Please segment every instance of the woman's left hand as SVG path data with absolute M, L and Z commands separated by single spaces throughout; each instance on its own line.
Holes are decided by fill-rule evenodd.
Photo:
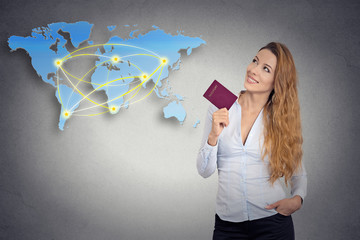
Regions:
M 290 215 L 301 208 L 302 202 L 301 196 L 297 195 L 292 198 L 286 198 L 265 207 L 267 209 L 275 209 L 279 213 L 283 215 L 288 216 Z

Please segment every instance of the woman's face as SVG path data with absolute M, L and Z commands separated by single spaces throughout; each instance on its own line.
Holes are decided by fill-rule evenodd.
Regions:
M 274 87 L 274 75 L 277 62 L 276 56 L 268 49 L 264 49 L 259 51 L 250 64 L 248 65 L 246 73 L 244 86 L 248 91 L 256 93 L 266 93 L 270 94 Z

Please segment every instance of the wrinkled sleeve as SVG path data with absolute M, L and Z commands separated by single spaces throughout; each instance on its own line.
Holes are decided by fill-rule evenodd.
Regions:
M 217 167 L 217 159 L 218 143 L 214 146 L 209 145 L 208 142 L 208 136 L 211 130 L 212 126 L 212 115 L 217 109 L 214 105 L 210 105 L 206 116 L 203 136 L 200 149 L 199 150 L 197 158 L 197 168 L 198 172 L 202 177 L 206 178 L 212 175 L 215 171 Z
M 304 200 L 307 194 L 307 176 L 306 169 L 305 169 L 303 161 L 302 160 L 302 164 L 300 170 L 298 171 L 292 176 L 291 181 L 291 193 L 292 197 L 298 195 Z

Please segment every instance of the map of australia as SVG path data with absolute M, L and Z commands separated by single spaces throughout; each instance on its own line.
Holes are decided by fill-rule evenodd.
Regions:
M 58 126 L 63 131 L 67 120 L 74 117 L 91 117 L 106 114 L 117 114 L 121 108 L 127 109 L 130 105 L 141 102 L 151 94 L 168 101 L 168 105 L 163 108 L 164 118 L 174 117 L 182 124 L 186 117 L 186 112 L 181 103 L 183 97 L 173 92 L 170 85 L 169 72 L 180 69 L 181 51 L 189 56 L 193 50 L 206 42 L 200 38 L 184 36 L 180 31 L 176 35 L 172 35 L 154 25 L 151 30 L 139 34 L 137 29 L 133 30 L 125 37 L 120 37 L 113 33 L 117 25 L 108 26 L 106 30 L 110 32 L 109 37 L 104 43 L 93 40 L 93 29 L 94 25 L 87 22 L 70 23 L 60 22 L 50 24 L 44 27 L 33 28 L 31 36 L 11 36 L 7 41 L 12 52 L 23 48 L 30 56 L 32 66 L 43 81 L 54 87 L 54 94 L 61 107 Z M 130 26 L 124 24 L 125 28 Z M 194 126 L 195 128 L 199 121 Z

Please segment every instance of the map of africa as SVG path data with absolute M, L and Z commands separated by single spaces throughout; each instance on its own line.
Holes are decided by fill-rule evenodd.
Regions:
M 93 24 L 83 22 L 69 23 L 62 22 L 49 24 L 45 27 L 34 28 L 30 36 L 12 36 L 7 40 L 11 50 L 24 49 L 30 57 L 32 66 L 43 81 L 53 86 L 56 98 L 61 106 L 58 126 L 60 130 L 64 130 L 65 123 L 70 118 L 77 116 L 88 117 L 106 114 L 117 114 L 121 108 L 127 109 L 130 105 L 140 102 L 151 94 L 155 94 L 159 98 L 168 100 L 169 104 L 163 108 L 164 118 L 174 117 L 182 124 L 186 117 L 186 112 L 181 103 L 185 99 L 181 96 L 172 92 L 168 77 L 170 72 L 179 69 L 181 60 L 181 50 L 186 51 L 187 56 L 191 54 L 193 49 L 207 43 L 202 38 L 185 36 L 180 32 L 176 35 L 172 35 L 155 26 L 148 32 L 134 36 L 138 30 L 131 31 L 126 38 L 111 34 L 109 39 L 105 42 L 95 42 L 92 38 Z M 113 32 L 118 26 L 112 25 L 107 27 L 107 31 Z M 105 94 L 105 98 L 100 96 L 100 94 Z M 122 27 L 130 27 L 128 24 Z M 194 127 L 199 123 L 198 119 Z

